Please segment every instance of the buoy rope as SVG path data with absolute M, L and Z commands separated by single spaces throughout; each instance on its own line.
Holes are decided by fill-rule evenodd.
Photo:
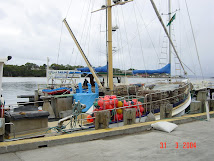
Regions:
M 63 25 L 63 21 L 61 25 L 60 37 L 58 49 L 57 63 L 58 65 L 59 56 L 61 44 L 62 33 Z

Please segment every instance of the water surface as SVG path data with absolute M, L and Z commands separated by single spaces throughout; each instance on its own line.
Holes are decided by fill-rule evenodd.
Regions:
M 39 89 L 38 88 L 38 84 L 46 84 L 46 78 L 44 77 L 3 77 L 3 81 L 2 86 L 3 91 L 2 93 L 6 103 L 6 105 L 17 104 L 17 102 L 28 101 L 28 99 L 26 98 L 17 98 L 18 95 L 33 95 L 35 90 Z M 160 81 L 166 80 L 162 78 L 147 78 L 149 79 L 143 78 L 128 78 L 128 80 L 130 84 L 141 83 L 141 84 L 144 83 Z M 81 78 L 73 80 L 76 82 L 76 83 L 85 81 L 84 80 L 84 78 Z M 204 80 L 214 83 L 214 78 L 207 78 Z M 202 79 L 191 78 L 189 79 L 193 82 L 197 81 L 201 81 Z

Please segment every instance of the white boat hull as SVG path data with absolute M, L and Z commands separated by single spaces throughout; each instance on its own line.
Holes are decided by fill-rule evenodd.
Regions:
M 176 117 L 180 117 L 181 116 L 185 113 L 185 109 L 190 105 L 191 101 L 191 97 L 190 92 L 186 100 L 181 104 L 173 108 L 172 115 L 172 116 Z M 160 120 L 160 114 L 159 114 L 155 116 L 156 120 Z

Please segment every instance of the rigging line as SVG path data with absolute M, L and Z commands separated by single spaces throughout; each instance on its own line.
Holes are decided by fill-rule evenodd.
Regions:
M 65 18 L 67 18 L 69 11 L 71 6 L 72 0 L 71 0 L 66 14 Z
M 90 47 L 91 33 L 90 35 L 91 29 L 91 24 L 92 18 L 92 14 L 90 14 L 89 24 L 88 31 L 88 56 L 90 52 Z M 92 3 L 91 9 L 93 9 L 94 5 L 94 3 Z
M 182 37 L 181 30 L 181 16 L 179 16 L 179 26 L 180 40 L 180 47 L 179 45 L 180 49 L 180 55 L 182 58 L 182 52 L 181 41 Z M 178 4 L 179 8 L 180 9 L 180 1 L 178 0 Z M 179 13 L 181 13 L 181 12 L 179 9 Z M 181 74 L 181 69 L 180 71 L 180 76 Z
M 83 25 L 82 33 L 81 33 L 81 37 L 80 37 L 80 44 L 84 44 L 84 42 L 82 42 L 83 34 L 84 34 L 85 28 L 87 25 Z M 83 7 L 82 13 L 81 13 L 81 18 L 80 18 L 80 21 L 82 18 L 83 16 L 84 9 L 86 5 L 86 3 L 85 2 Z M 87 13 L 89 13 L 89 10 L 90 10 L 91 0 L 90 0 L 88 9 L 86 9 Z M 86 24 L 87 18 L 88 17 L 88 14 L 86 16 L 84 21 L 84 24 Z M 81 24 L 79 26 L 81 26 Z M 84 40 L 86 40 L 85 38 Z M 77 56 L 78 56 L 78 53 Z M 82 42 L 82 43 L 81 42 Z M 83 46 L 84 46 L 84 45 Z
M 89 35 L 89 31 L 91 21 L 91 18 L 92 14 L 90 14 L 90 17 L 87 13 L 85 24 L 84 22 L 85 25 L 84 26 L 89 26 L 89 27 L 86 28 L 85 31 L 86 36 L 85 36 L 82 44 L 84 45 L 82 46 L 86 46 L 87 40 L 89 36 L 87 35 Z M 88 8 L 88 12 L 89 12 L 91 5 L 91 0 L 90 1 Z M 86 25 L 86 22 L 88 19 L 89 16 L 89 19 L 88 24 L 90 25 Z M 83 35 L 82 34 L 82 36 L 83 36 Z M 88 55 L 88 54 L 87 53 L 87 55 Z
M 157 19 L 157 18 L 156 16 L 153 20 L 148 23 L 145 27 L 146 28 L 150 25 L 151 25 L 153 21 Z M 138 35 L 137 34 L 133 36 L 130 40 L 130 42 L 134 42 L 133 41 Z M 120 48 L 117 50 L 120 50 L 128 45 L 128 42 Z M 142 33 L 141 31 L 140 34 Z
M 72 54 L 73 56 L 74 50 L 74 49 L 73 47 Z M 71 58 L 70 56 L 69 65 L 71 62 Z
M 115 10 L 115 17 L 116 25 L 120 25 L 119 24 L 118 20 L 119 22 L 118 18 L 119 20 L 118 16 L 119 18 L 117 10 L 119 9 L 117 7 Z M 118 59 L 117 61 L 119 62 L 120 58 L 121 55 L 119 50 L 118 50 L 112 55 L 116 55 L 117 53 Z M 116 32 L 117 42 L 116 40 L 117 44 L 117 46 L 118 48 L 120 44 L 119 43 L 119 38 L 118 29 Z M 118 64 L 118 68 L 120 69 L 122 65 L 120 63 L 116 63 Z
M 181 62 L 186 68 L 187 66 L 187 70 L 188 68 L 195 76 L 195 72 L 193 72 L 182 60 Z M 176 55 L 176 57 L 178 56 L 174 53 L 176 52 L 172 52 L 175 57 Z
M 62 22 L 60 36 L 60 38 L 58 50 L 57 63 L 58 65 L 59 56 L 61 44 L 62 32 L 63 26 L 63 22 Z
M 121 30 L 119 30 L 118 38 L 120 35 L 120 41 L 121 39 L 120 43 L 120 46 L 122 46 L 122 37 Z M 121 50 L 121 56 L 122 62 L 125 62 L 123 54 L 123 48 L 121 48 L 120 52 Z M 122 69 L 126 70 L 125 69 L 125 63 L 122 63 Z M 120 27 L 120 18 L 118 18 L 118 24 Z M 115 11 L 117 11 L 117 15 L 120 15 L 118 13 L 118 10 Z M 118 16 L 118 17 L 119 17 L 120 16 Z M 118 50 L 119 50 L 119 49 L 118 48 Z M 126 74 L 126 73 L 125 72 L 125 74 Z
M 83 25 L 82 34 L 81 33 L 80 43 L 82 40 L 85 28 L 87 25 Z M 90 0 L 88 9 L 86 13 L 87 13 L 89 13 L 90 8 L 91 0 Z M 89 14 L 87 14 L 86 18 L 85 16 L 84 24 L 86 24 L 87 19 L 88 15 Z M 82 13 L 83 15 L 83 10 Z M 86 4 L 85 2 L 84 4 Z M 85 7 L 85 6 L 84 5 L 84 7 Z M 81 15 L 81 17 L 82 17 L 82 16 Z
M 183 61 L 181 61 L 186 68 L 190 70 L 189 71 L 193 73 L 195 75 L 197 74 L 191 70 Z M 174 53 L 174 55 L 175 55 L 175 54 Z
M 182 60 L 181 62 L 188 70 L 189 68 L 189 71 L 193 73 L 195 75 L 197 74 L 191 70 Z M 177 57 L 174 51 L 172 53 L 177 59 Z
M 117 48 L 118 56 L 118 61 L 119 67 L 120 69 L 125 71 L 125 60 L 123 54 L 123 49 L 120 50 L 120 49 L 122 46 L 122 42 L 123 42 L 122 38 L 122 34 L 121 34 L 122 32 L 120 28 L 118 31 L 117 29 L 117 36 L 118 50 Z M 115 12 L 116 12 L 117 22 L 117 23 L 119 27 L 122 26 L 120 22 L 119 14 L 118 12 L 119 8 L 118 10 L 119 7 L 117 5 Z
M 137 26 L 136 24 L 138 33 L 140 43 L 141 51 L 143 57 L 143 61 L 145 69 L 146 69 L 145 59 L 143 54 L 142 43 L 140 36 L 139 30 L 138 23 L 136 15 L 135 6 L 134 7 L 135 3 L 133 3 L 133 8 L 135 16 L 136 22 Z M 147 71 L 146 73 L 146 80 L 147 78 Z
M 159 20 L 167 36 L 169 40 L 171 45 L 172 45 L 172 47 L 178 58 L 179 62 L 180 62 L 186 76 L 186 74 L 187 74 L 183 66 L 183 64 L 182 64 L 177 52 L 177 50 L 176 50 L 174 45 L 172 41 L 166 28 L 160 15 L 157 10 L 156 6 L 153 0 L 150 0 L 150 1 L 152 5 Z
M 81 13 L 79 25 L 77 26 L 81 26 L 81 22 L 83 21 L 80 21 L 84 18 L 82 18 L 83 16 L 83 12 L 85 8 L 86 4 L 87 3 L 84 3 L 83 8 L 81 11 L 83 11 Z M 76 53 L 76 58 L 75 58 L 77 61 L 77 58 L 79 55 L 80 54 Z M 79 62 L 80 64 L 81 66 L 81 62 Z M 78 60 L 81 61 L 81 59 Z M 81 43 L 81 38 L 80 41 Z M 76 60 L 75 62 L 77 62 Z M 84 27 L 84 26 L 83 25 L 83 27 Z M 78 33 L 77 32 L 77 34 L 78 34 Z M 75 63 L 75 65 L 76 65 L 76 64 Z
M 162 33 L 160 32 L 162 31 L 161 28 L 159 29 L 159 43 L 158 44 L 159 44 L 159 48 L 161 47 L 161 38 L 163 38 L 164 39 L 164 37 L 163 36 L 161 36 Z M 162 7 L 161 8 L 162 0 L 161 1 L 159 1 L 159 13 L 161 10 Z M 163 43 L 163 40 L 162 40 L 162 43 Z M 161 57 L 161 54 L 160 54 L 160 57 Z M 161 52 L 160 52 L 161 53 Z
M 125 23 L 124 18 L 123 8 L 121 8 L 122 12 L 122 16 L 124 24 L 125 33 L 127 41 L 128 45 L 127 43 L 128 49 L 128 53 L 130 58 L 131 64 L 131 68 L 132 66 L 132 61 L 130 51 L 130 47 L 128 42 L 128 38 L 127 34 L 126 27 Z
M 147 27 L 146 26 L 145 22 L 142 16 L 142 14 L 140 14 L 140 17 L 141 17 L 144 24 L 146 30 L 149 36 L 151 43 L 156 54 L 159 60 L 160 60 L 160 59 L 157 52 L 153 42 L 151 38 L 150 34 Z M 136 4 L 137 3 L 133 3 L 136 5 L 137 9 L 138 9 L 138 8 Z M 137 11 L 140 13 L 139 10 Z M 140 34 L 139 32 L 138 34 Z
M 197 45 L 195 37 L 193 30 L 193 28 L 190 16 L 188 6 L 186 0 L 185 1 L 185 2 L 187 10 L 190 23 L 192 33 L 194 41 L 195 46 L 198 59 L 200 66 L 202 77 L 204 81 L 204 77 L 201 64 L 198 51 Z
M 190 43 L 188 38 L 188 35 L 187 34 L 185 25 L 183 25 L 184 29 L 183 31 L 185 31 L 186 41 L 187 41 L 187 44 L 189 48 L 188 48 L 190 53 L 190 56 L 193 57 L 192 52 L 190 47 Z M 192 62 L 194 67 L 196 66 L 195 63 L 193 59 L 191 59 Z M 181 11 L 181 17 L 183 17 L 183 15 Z M 198 79 L 197 75 L 195 75 L 197 80 Z M 195 72 L 195 68 L 194 68 L 194 73 L 197 73 Z M 181 30 L 182 30 L 182 29 Z

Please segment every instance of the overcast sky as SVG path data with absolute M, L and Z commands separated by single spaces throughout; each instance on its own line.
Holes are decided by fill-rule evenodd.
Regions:
M 87 56 L 93 66 L 102 66 L 106 64 L 105 32 L 105 11 L 101 11 L 91 14 L 91 11 L 99 9 L 105 2 L 105 0 L 64 0 L 60 1 L 54 0 L 0 0 L 0 52 L 1 57 L 10 55 L 14 58 L 7 64 L 16 64 L 20 65 L 29 62 L 41 65 L 46 63 L 47 57 L 50 57 L 50 63 L 54 63 L 86 66 L 66 28 L 62 22 L 65 17 Z M 160 67 L 160 59 L 157 58 L 166 58 L 161 60 L 167 62 L 169 57 L 165 54 L 168 49 L 164 48 L 168 46 L 165 42 L 167 40 L 149 0 L 133 0 L 135 1 L 122 6 L 113 7 L 113 26 L 117 25 L 119 29 L 113 33 L 114 61 L 113 60 L 114 67 L 122 69 L 134 68 L 137 69 L 156 69 Z M 196 40 L 200 59 L 204 75 L 210 76 L 214 76 L 213 64 L 214 58 L 213 51 L 214 53 L 214 0 L 187 0 Z M 172 0 L 172 12 L 176 14 L 176 18 L 173 24 L 173 39 L 183 62 L 196 73 L 200 75 L 200 70 L 187 13 L 185 4 L 185 0 Z M 160 12 L 166 25 L 167 19 L 168 8 L 167 4 L 168 0 L 154 0 Z M 173 65 L 172 72 L 179 67 Z M 173 63 L 176 61 L 173 56 Z M 190 75 L 193 73 L 187 70 Z

